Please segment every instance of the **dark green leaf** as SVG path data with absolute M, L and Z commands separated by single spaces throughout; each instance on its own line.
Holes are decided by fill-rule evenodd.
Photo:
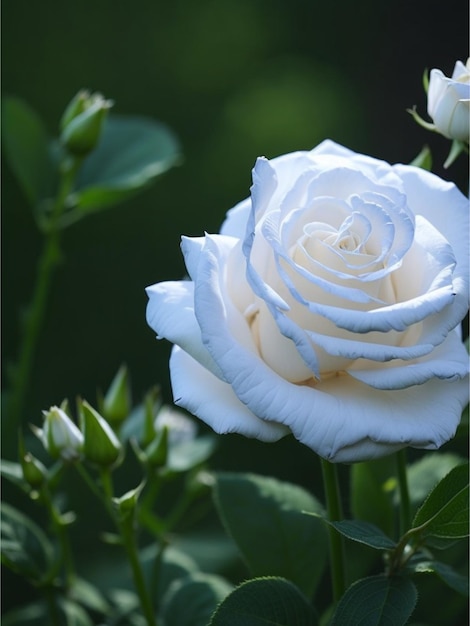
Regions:
M 179 144 L 173 134 L 166 126 L 148 118 L 110 115 L 105 125 L 99 145 L 85 161 L 78 177 L 74 204 L 79 208 L 81 213 L 95 211 L 115 204 L 132 195 L 149 184 L 158 176 L 176 164 L 180 158 Z
M 69 594 L 71 599 L 94 611 L 105 614 L 109 611 L 109 604 L 96 586 L 81 578 L 74 577 L 72 583 Z
M 44 626 L 47 612 L 47 607 L 41 602 L 31 604 L 13 609 L 6 614 L 2 615 L 1 622 L 2 626 Z
M 393 549 L 397 544 L 382 532 L 378 527 L 373 524 L 356 520 L 343 520 L 338 522 L 334 521 L 333 522 L 323 519 L 324 522 L 334 527 L 339 532 L 346 537 L 352 540 L 366 545 L 372 548 L 387 550 Z
M 61 607 L 64 613 L 67 626 L 93 626 L 93 622 L 86 612 L 80 605 L 73 601 L 66 599 L 61 599 Z
M 289 579 L 301 589 L 307 597 L 311 597 L 321 577 L 326 562 L 328 542 L 326 530 L 320 519 L 303 513 L 303 511 L 322 513 L 322 508 L 318 501 L 306 491 L 297 486 L 266 477 L 247 474 L 217 473 L 215 477 L 215 502 L 224 526 L 237 544 L 253 575 L 257 576 L 274 575 Z
M 22 466 L 18 463 L 2 459 L 0 462 L 0 474 L 5 478 L 25 491 L 29 491 L 29 487 L 25 483 L 23 476 Z
M 361 624 L 369 626 L 401 626 L 406 624 L 415 607 L 417 599 L 417 592 L 413 583 L 409 578 L 401 577 L 389 577 L 378 575 L 357 581 L 348 589 L 341 599 L 334 614 L 331 626 L 357 626 Z
M 177 580 L 172 583 L 164 597 L 162 603 L 161 614 L 166 626 L 207 626 L 210 618 L 218 604 L 231 592 L 233 587 L 224 579 L 218 576 L 197 572 L 182 579 Z
M 267 577 L 247 581 L 235 589 L 218 608 L 210 622 L 210 626 L 315 626 L 318 622 L 313 608 L 296 586 L 289 581 L 279 577 Z
M 422 506 L 418 511 L 413 521 L 413 528 L 423 527 L 424 533 L 444 538 L 456 538 L 469 536 L 469 472 L 468 462 L 454 468 L 441 480 L 431 492 Z
M 469 596 L 469 578 L 456 572 L 450 565 L 436 561 L 426 561 L 417 564 L 414 569 L 415 572 L 420 573 L 434 573 L 452 589 L 465 596 Z
M 429 452 L 418 461 L 408 466 L 408 484 L 411 504 L 414 510 L 423 502 L 430 491 L 448 472 L 458 465 L 462 463 L 462 459 L 457 455 L 449 453 L 445 454 L 440 452 Z
M 2 100 L 3 144 L 6 159 L 31 205 L 35 205 L 44 198 L 53 193 L 55 183 L 56 169 L 52 156 L 47 135 L 41 120 L 33 110 L 23 101 L 15 97 L 6 97 Z
M 155 583 L 156 589 L 152 592 L 157 594 L 160 603 L 162 597 L 166 592 L 169 587 L 175 580 L 184 578 L 198 571 L 198 567 L 195 561 L 189 555 L 173 546 L 168 546 L 164 551 L 156 575 Z M 158 556 L 154 546 L 150 546 L 145 552 L 153 554 L 150 564 L 149 571 L 153 570 L 155 560 Z
M 1 512 L 1 531 L 2 535 L 1 548 L 2 562 L 12 570 L 29 579 L 37 582 L 41 581 L 47 573 L 51 565 L 54 555 L 52 546 L 43 531 L 30 519 L 22 513 L 6 503 L 2 503 Z
M 355 519 L 368 521 L 376 525 L 389 535 L 393 533 L 393 527 L 394 513 L 392 497 L 392 491 L 388 479 L 395 474 L 395 465 L 393 455 L 382 459 L 361 463 L 354 464 L 351 469 L 351 485 L 350 492 L 352 513 Z

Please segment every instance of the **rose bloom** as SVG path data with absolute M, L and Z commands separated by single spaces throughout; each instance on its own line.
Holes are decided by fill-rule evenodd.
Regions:
M 428 113 L 432 119 L 437 130 L 447 138 L 469 142 L 470 104 L 470 58 L 466 66 L 461 61 L 457 61 L 451 78 L 446 77 L 440 69 L 431 69 L 428 93 Z
M 190 280 L 159 283 L 148 288 L 147 321 L 159 336 L 175 343 L 169 364 L 175 403 L 207 422 L 217 433 L 234 432 L 272 442 L 289 433 L 329 461 L 353 462 L 379 457 L 407 446 L 435 450 L 453 436 L 468 398 L 468 358 L 457 329 L 468 308 L 468 202 L 455 186 L 426 171 L 408 165 L 394 165 L 353 152 L 327 140 L 310 152 L 296 152 L 273 159 L 259 158 L 254 168 L 251 195 L 228 212 L 219 234 L 193 238 L 183 237 L 182 248 Z

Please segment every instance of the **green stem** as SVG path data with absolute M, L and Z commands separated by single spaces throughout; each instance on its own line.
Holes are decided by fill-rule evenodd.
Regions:
M 9 407 L 6 413 L 7 427 L 4 432 L 16 432 L 21 418 L 28 389 L 38 340 L 45 316 L 46 306 L 50 290 L 52 275 L 60 260 L 60 231 L 59 222 L 65 208 L 67 198 L 73 187 L 76 174 L 80 165 L 79 159 L 63 165 L 59 188 L 45 234 L 45 239 L 41 256 L 38 263 L 37 276 L 31 301 L 26 311 L 17 361 L 11 371 Z
M 148 593 L 139 557 L 138 547 L 136 543 L 133 522 L 133 514 L 129 518 L 118 524 L 123 542 L 131 567 L 133 575 L 134 585 L 139 597 L 143 613 L 147 622 L 148 626 L 157 626 L 153 605 Z
M 119 533 L 128 558 L 131 566 L 135 588 L 140 600 L 142 610 L 148 625 L 149 626 L 157 626 L 153 605 L 147 590 L 143 573 L 139 558 L 139 554 L 135 536 L 134 525 L 134 510 L 123 515 L 115 509 L 113 501 L 114 494 L 111 471 L 108 467 L 101 469 L 101 479 L 105 496 L 106 505 Z
M 41 492 L 42 497 L 48 511 L 50 519 L 58 539 L 60 548 L 59 559 L 57 565 L 57 574 L 63 567 L 64 577 L 64 583 L 65 589 L 69 589 L 73 579 L 75 570 L 74 565 L 72 551 L 70 545 L 67 529 L 62 520 L 61 515 L 54 503 L 46 485 Z M 50 575 L 55 577 L 53 571 Z
M 343 538 L 332 526 L 328 527 L 330 547 L 330 565 L 334 602 L 337 603 L 344 593 L 346 587 L 345 560 Z M 340 521 L 342 518 L 342 510 L 338 478 L 336 465 L 335 465 L 321 458 L 323 478 L 327 509 L 328 521 Z
M 44 589 L 44 593 L 46 601 L 50 623 L 51 626 L 60 626 L 60 620 L 59 613 L 56 601 L 56 597 L 55 590 L 51 584 Z
M 407 477 L 406 456 L 406 450 L 402 449 L 396 453 L 397 476 L 400 499 L 400 509 L 399 513 L 400 517 L 400 536 L 403 536 L 408 530 L 411 524 L 411 511 L 410 500 Z

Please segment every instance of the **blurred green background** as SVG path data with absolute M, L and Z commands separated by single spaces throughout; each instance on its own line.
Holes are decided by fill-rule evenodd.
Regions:
M 468 3 L 464 0 L 331 1 L 303 0 L 134 0 L 42 0 L 3 0 L 3 93 L 24 98 L 43 118 L 51 134 L 56 134 L 59 117 L 72 96 L 81 88 L 99 91 L 115 101 L 114 112 L 151 116 L 167 124 L 178 135 L 185 160 L 143 194 L 115 208 L 93 216 L 64 231 L 64 261 L 55 276 L 45 327 L 38 348 L 31 390 L 27 398 L 24 422 L 41 423 L 41 410 L 79 394 L 94 403 L 97 388 L 106 389 L 121 363 L 129 365 L 136 402 L 154 383 L 161 383 L 166 401 L 172 401 L 168 375 L 169 344 L 157 343 L 145 320 L 145 286 L 162 280 L 180 278 L 185 271 L 179 247 L 180 236 L 217 232 L 227 210 L 249 193 L 252 167 L 257 156 L 273 157 L 285 152 L 312 147 L 329 137 L 351 148 L 393 162 L 410 162 L 428 141 L 436 154 L 436 171 L 449 179 L 465 180 L 464 160 L 445 173 L 440 166 L 447 155 L 448 142 L 419 128 L 405 111 L 414 104 L 425 117 L 425 97 L 420 79 L 425 68 L 439 67 L 449 75 L 456 59 L 467 60 Z M 3 366 L 15 358 L 18 342 L 18 319 L 31 294 L 41 242 L 29 208 L 7 165 L 3 162 L 3 258 Z M 311 452 L 286 440 L 270 447 L 233 436 L 224 438 L 218 464 L 226 468 L 274 473 L 282 478 L 308 483 L 315 470 Z M 3 450 L 4 457 L 13 458 L 14 450 Z

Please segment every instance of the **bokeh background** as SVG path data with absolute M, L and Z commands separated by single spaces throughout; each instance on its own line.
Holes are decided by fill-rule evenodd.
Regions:
M 185 161 L 136 198 L 89 218 L 64 231 L 64 260 L 55 277 L 45 327 L 39 344 L 31 390 L 27 398 L 24 422 L 40 423 L 41 410 L 79 394 L 93 402 L 97 388 L 105 389 L 122 362 L 130 368 L 136 402 L 151 385 L 161 383 L 165 400 L 172 401 L 167 367 L 170 345 L 157 341 L 145 321 L 145 286 L 166 279 L 179 279 L 185 272 L 179 248 L 180 236 L 217 232 L 227 210 L 249 193 L 251 169 L 257 156 L 273 157 L 288 151 L 310 148 L 329 137 L 351 148 L 393 162 L 410 162 L 426 142 L 432 146 L 437 173 L 463 183 L 467 171 L 463 160 L 446 173 L 441 166 L 447 154 L 448 142 L 419 128 L 405 110 L 415 104 L 425 117 L 425 97 L 421 82 L 424 68 L 439 67 L 449 75 L 456 60 L 468 57 L 468 3 L 464 0 L 326 1 L 312 0 L 75 0 L 3 0 L 3 93 L 24 98 L 41 116 L 53 135 L 64 107 L 80 87 L 99 91 L 115 101 L 114 112 L 151 116 L 170 126 L 180 140 Z M 41 241 L 25 199 L 5 162 L 2 183 L 3 212 L 3 367 L 16 356 L 19 314 L 31 295 Z M 224 438 L 217 463 L 225 468 L 275 473 L 282 478 L 307 481 L 315 470 L 310 452 L 288 441 L 270 447 L 231 436 Z

